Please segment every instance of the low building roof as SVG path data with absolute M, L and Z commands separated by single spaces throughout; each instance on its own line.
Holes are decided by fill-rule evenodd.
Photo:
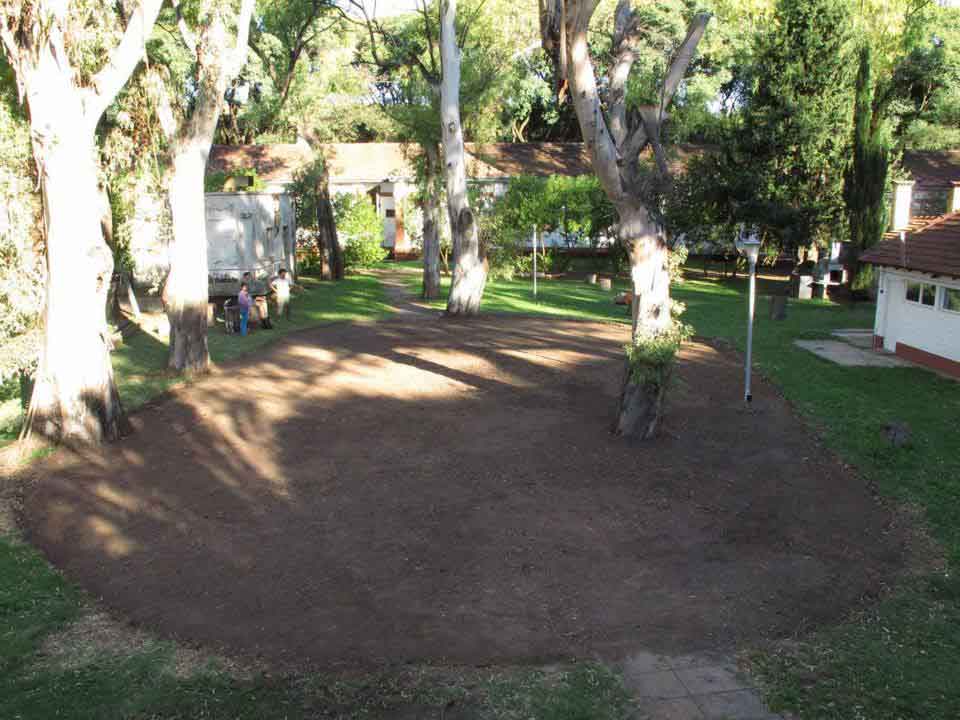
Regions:
M 523 175 L 546 176 L 557 175 L 576 176 L 592 174 L 589 156 L 581 143 L 502 143 L 482 144 L 466 143 L 468 176 L 475 179 L 497 179 Z M 378 183 L 391 178 L 413 178 L 415 174 L 414 162 L 419 152 L 419 146 L 403 143 L 339 143 L 322 145 L 317 149 L 326 157 L 332 182 Z M 206 171 L 227 173 L 248 169 L 256 170 L 258 177 L 268 183 L 286 183 L 292 180 L 296 172 L 314 157 L 314 151 L 305 143 L 291 144 L 245 145 L 236 146 L 213 145 Z
M 960 181 L 960 150 L 950 150 L 948 151 L 906 151 L 903 156 L 903 167 L 920 188 L 931 190 L 949 190 L 955 181 Z
M 899 233 L 888 233 L 882 241 L 861 255 L 860 260 L 874 265 L 890 267 L 949 277 L 960 278 L 960 211 L 935 218 L 918 228 L 905 230 L 903 241 L 899 237 Z

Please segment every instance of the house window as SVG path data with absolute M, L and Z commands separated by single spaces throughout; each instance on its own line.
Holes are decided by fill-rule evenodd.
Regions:
M 942 308 L 947 311 L 960 313 L 960 289 L 956 289 L 944 287 L 943 292 Z
M 906 290 L 906 300 L 926 306 L 930 307 L 934 307 L 936 303 L 936 286 L 928 283 L 918 283 L 908 282 Z
M 385 211 L 385 213 L 387 218 L 394 218 L 396 214 L 394 209 L 389 209 Z

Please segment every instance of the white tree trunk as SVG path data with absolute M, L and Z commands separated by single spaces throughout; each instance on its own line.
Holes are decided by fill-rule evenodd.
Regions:
M 32 144 L 44 201 L 47 273 L 43 344 L 26 428 L 68 443 L 95 443 L 118 437 L 122 412 L 109 354 L 110 344 L 104 309 L 113 273 L 113 257 L 102 236 L 94 134 L 100 118 L 142 58 L 144 45 L 151 32 L 163 0 L 147 0 L 126 9 L 127 26 L 119 43 L 109 53 L 102 69 L 80 87 L 77 83 L 79 73 L 71 66 L 68 48 L 76 36 L 68 3 L 36 0 L 28 5 L 6 3 L 0 24 L 0 38 L 15 76 L 20 96 L 29 108 Z
M 442 66 L 441 95 L 441 115 L 448 211 L 452 236 L 454 261 L 453 274 L 447 309 L 449 315 L 472 315 L 478 312 L 486 280 L 487 266 L 485 259 L 480 257 L 479 236 L 476 218 L 469 205 L 466 177 L 465 154 L 459 102 L 460 82 L 460 52 L 456 36 L 456 0 L 443 0 L 441 7 L 441 22 L 440 43 Z
M 224 20 L 225 8 L 214 9 L 215 16 L 198 38 L 193 38 L 185 27 L 180 27 L 186 43 L 195 43 L 200 59 L 198 89 L 193 109 L 176 130 L 167 120 L 166 133 L 171 141 L 172 171 L 168 193 L 173 217 L 173 239 L 170 255 L 170 270 L 164 289 L 164 300 L 170 324 L 168 367 L 181 372 L 201 373 L 208 370 L 210 363 L 207 336 L 207 308 L 209 297 L 204 182 L 205 167 L 223 105 L 227 84 L 242 70 L 247 54 L 249 28 L 255 0 L 243 0 L 236 18 L 237 34 L 233 47 L 228 46 Z M 172 117 L 165 106 L 161 116 Z
M 440 238 L 438 188 L 438 177 L 439 159 L 437 149 L 428 145 L 425 149 L 426 156 L 425 191 L 423 202 L 423 281 L 422 298 L 433 299 L 440 297 Z
M 163 298 L 170 326 L 168 366 L 175 371 L 200 373 L 209 369 L 209 355 L 207 339 L 208 269 L 204 184 L 207 151 L 201 144 L 182 147 L 174 158 L 168 194 L 171 211 L 173 236 L 169 246 L 170 270 L 164 288 Z
M 669 250 L 664 240 L 662 230 L 640 203 L 624 203 L 617 209 L 620 219 L 618 235 L 628 253 L 633 294 L 633 338 L 656 335 L 672 328 L 669 271 L 668 264 Z
M 69 443 L 95 443 L 118 438 L 122 413 L 110 357 L 110 343 L 105 314 L 106 302 L 113 271 L 113 253 L 103 240 L 93 130 L 75 120 L 80 109 L 75 96 L 67 88 L 54 107 L 44 108 L 39 99 L 31 102 L 31 121 L 43 192 L 47 247 L 47 274 L 44 340 L 30 408 L 33 430 L 47 437 Z

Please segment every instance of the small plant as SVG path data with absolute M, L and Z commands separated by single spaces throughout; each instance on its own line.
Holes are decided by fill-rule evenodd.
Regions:
M 629 367 L 631 381 L 639 385 L 662 387 L 669 381 L 678 351 L 683 342 L 692 337 L 693 331 L 692 327 L 674 319 L 671 328 L 661 332 L 649 334 L 639 334 L 631 344 L 625 346 Z M 673 310 L 678 315 L 682 310 Z

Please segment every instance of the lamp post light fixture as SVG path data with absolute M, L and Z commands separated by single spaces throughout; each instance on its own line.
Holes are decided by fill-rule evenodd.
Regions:
M 751 383 L 752 345 L 755 308 L 756 282 L 756 265 L 758 260 L 761 243 L 757 228 L 743 225 L 739 230 L 736 245 L 737 250 L 749 260 L 749 291 L 747 337 L 747 342 L 745 366 L 745 392 L 744 397 L 745 401 L 748 405 L 752 402 Z

